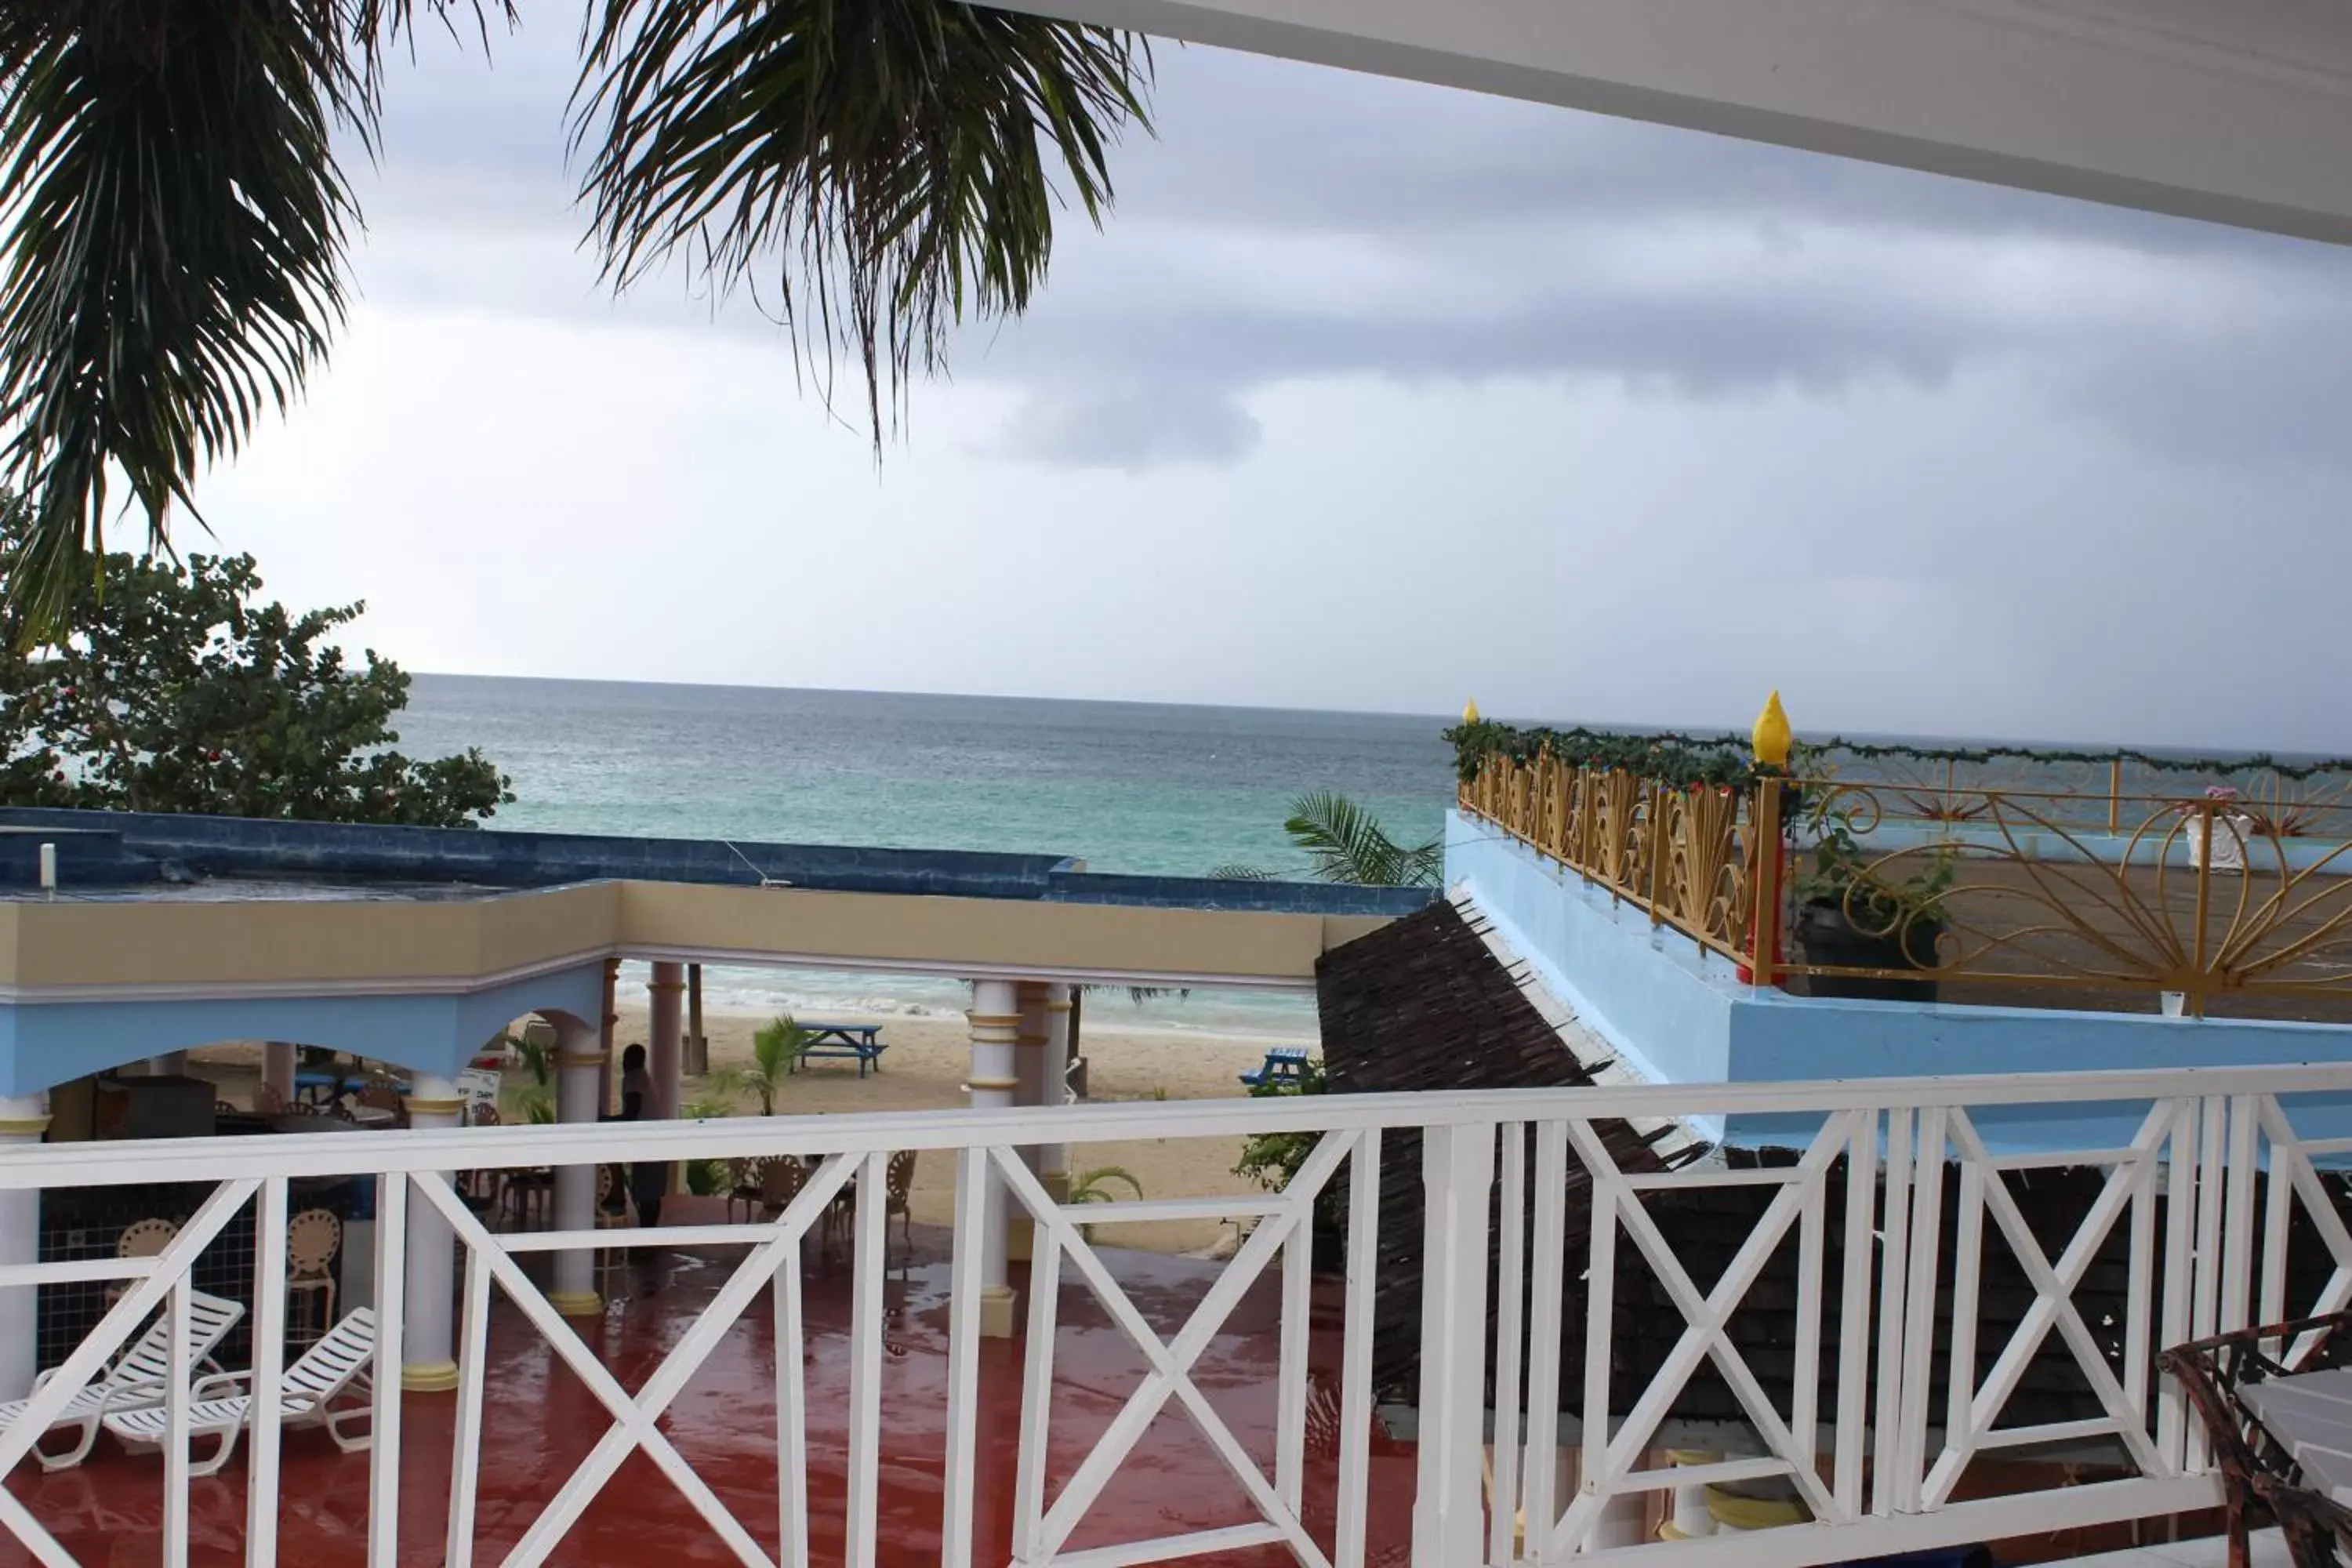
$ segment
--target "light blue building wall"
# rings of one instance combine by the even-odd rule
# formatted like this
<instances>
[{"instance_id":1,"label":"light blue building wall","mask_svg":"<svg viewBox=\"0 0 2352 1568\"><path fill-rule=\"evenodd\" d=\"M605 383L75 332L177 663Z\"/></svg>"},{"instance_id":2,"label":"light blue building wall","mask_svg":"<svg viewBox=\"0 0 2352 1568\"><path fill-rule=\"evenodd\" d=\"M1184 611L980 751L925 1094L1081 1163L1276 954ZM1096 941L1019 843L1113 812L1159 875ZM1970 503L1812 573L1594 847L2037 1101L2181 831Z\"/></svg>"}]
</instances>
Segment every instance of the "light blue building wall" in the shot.
<instances>
[{"instance_id":1,"label":"light blue building wall","mask_svg":"<svg viewBox=\"0 0 2352 1568\"><path fill-rule=\"evenodd\" d=\"M2333 1025L1801 997L1741 983L1732 962L1714 953L1486 824L1452 812L1447 821L1446 884L1466 890L1500 934L1633 1071L1659 1083L1748 1082L2346 1062L2352 1085L2352 1027ZM2116 1147L2131 1140L2144 1106L1988 1109L1975 1117L1991 1144L2012 1149ZM1748 1118L1698 1130L1739 1144L1783 1142L1804 1136L1813 1119ZM2310 1136L2352 1136L2352 1094L2291 1107L2297 1127Z\"/></svg>"},{"instance_id":2,"label":"light blue building wall","mask_svg":"<svg viewBox=\"0 0 2352 1568\"><path fill-rule=\"evenodd\" d=\"M0 1095L23 1096L155 1055L223 1041L273 1040L331 1047L441 1077L453 1076L500 1030L528 1012L556 1012L591 1022L601 1016L603 963L594 962L477 990L379 994L0 1003Z\"/></svg>"}]
</instances>

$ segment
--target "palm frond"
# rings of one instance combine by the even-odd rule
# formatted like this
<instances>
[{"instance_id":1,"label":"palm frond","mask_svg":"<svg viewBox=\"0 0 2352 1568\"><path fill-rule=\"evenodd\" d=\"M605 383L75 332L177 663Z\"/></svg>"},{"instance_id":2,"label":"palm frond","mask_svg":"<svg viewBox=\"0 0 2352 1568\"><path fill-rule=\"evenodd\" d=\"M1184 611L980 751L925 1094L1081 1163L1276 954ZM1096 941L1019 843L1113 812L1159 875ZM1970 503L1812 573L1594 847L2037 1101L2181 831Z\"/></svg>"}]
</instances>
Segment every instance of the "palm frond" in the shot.
<instances>
[{"instance_id":1,"label":"palm frond","mask_svg":"<svg viewBox=\"0 0 2352 1568\"><path fill-rule=\"evenodd\" d=\"M1228 863L1213 868L1207 875L1213 879L1249 881L1271 881L1278 879L1276 873L1269 869L1240 863Z\"/></svg>"},{"instance_id":2,"label":"palm frond","mask_svg":"<svg viewBox=\"0 0 2352 1568\"><path fill-rule=\"evenodd\" d=\"M1395 844L1368 810L1343 795L1326 790L1297 799L1284 828L1297 847L1309 857L1312 875L1319 880L1370 886L1419 886L1435 884L1443 874L1443 841L1408 847Z\"/></svg>"},{"instance_id":3,"label":"palm frond","mask_svg":"<svg viewBox=\"0 0 2352 1568\"><path fill-rule=\"evenodd\" d=\"M372 155L379 113L382 51L408 24L413 0L8 0L0 5L0 210L11 214L0 289L0 481L26 496L33 513L26 537L5 563L8 595L35 637L58 627L77 579L94 576L108 519L110 474L118 472L146 521L150 547L168 549L173 506L194 510L189 489L198 467L237 451L259 416L296 397L343 317L345 234L358 216L331 140L336 128L352 129Z\"/></svg>"},{"instance_id":4,"label":"palm frond","mask_svg":"<svg viewBox=\"0 0 2352 1568\"><path fill-rule=\"evenodd\" d=\"M1124 1184L1139 1201L1145 1196L1144 1188L1136 1176L1125 1167L1105 1166L1086 1170L1072 1177L1066 1202L1073 1204L1086 1204L1113 1201L1109 1188L1113 1183Z\"/></svg>"},{"instance_id":5,"label":"palm frond","mask_svg":"<svg viewBox=\"0 0 2352 1568\"><path fill-rule=\"evenodd\" d=\"M583 187L607 279L622 288L679 255L721 295L749 279L762 307L793 329L794 344L830 403L832 352L837 347L863 365L869 419L878 446L885 384L894 404L911 369L936 367L956 321L1021 312L1047 269L1057 200L1050 149L1068 193L1096 224L1111 200L1108 149L1129 121L1148 126L1149 46L1130 34L939 0L593 0L573 104L572 150L589 149ZM772 259L777 266L764 298L753 270Z\"/></svg>"}]
</instances>

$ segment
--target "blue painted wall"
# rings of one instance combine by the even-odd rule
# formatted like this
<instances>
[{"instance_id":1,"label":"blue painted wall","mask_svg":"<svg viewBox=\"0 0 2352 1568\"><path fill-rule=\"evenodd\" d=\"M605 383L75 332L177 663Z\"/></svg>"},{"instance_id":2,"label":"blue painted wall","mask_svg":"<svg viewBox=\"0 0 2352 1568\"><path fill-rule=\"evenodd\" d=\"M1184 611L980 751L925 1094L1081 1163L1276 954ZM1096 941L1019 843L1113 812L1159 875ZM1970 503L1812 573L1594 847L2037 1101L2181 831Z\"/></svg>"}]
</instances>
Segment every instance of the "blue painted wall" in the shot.
<instances>
[{"instance_id":1,"label":"blue painted wall","mask_svg":"<svg viewBox=\"0 0 2352 1568\"><path fill-rule=\"evenodd\" d=\"M1482 823L1454 814L1448 820L1446 882L1466 887L1483 912L1561 998L1636 1070L1659 1082L1748 1082L2346 1062L2347 1097L2306 1100L2292 1109L2297 1126L2313 1136L2352 1136L2352 1026L1798 997L1738 984L1732 963L1673 931L1654 931L1642 911L1612 902L1580 878ZM2129 1142L2145 1108L2087 1105L2060 1109L1989 1108L1976 1118L1990 1144L2009 1150L2111 1147ZM1785 1143L1808 1137L1818 1118L1736 1118L1718 1133L1736 1144Z\"/></svg>"},{"instance_id":2,"label":"blue painted wall","mask_svg":"<svg viewBox=\"0 0 2352 1568\"><path fill-rule=\"evenodd\" d=\"M592 1022L602 1014L602 963L594 963L469 994L109 1002L51 1002L0 1005L0 1095L29 1095L79 1077L170 1051L226 1041L271 1039L331 1047L443 1077L453 1075L499 1030L525 1013L561 1012Z\"/></svg>"},{"instance_id":3,"label":"blue painted wall","mask_svg":"<svg viewBox=\"0 0 2352 1568\"><path fill-rule=\"evenodd\" d=\"M1446 879L1449 887L1465 886L1501 935L1559 997L1639 1076L1659 1082L1725 1082L1730 1076L1731 1009L1748 988L1736 983L1730 963L1672 930L1654 928L1644 912L1614 901L1573 873L1480 822L1454 812L1447 817Z\"/></svg>"}]
</instances>

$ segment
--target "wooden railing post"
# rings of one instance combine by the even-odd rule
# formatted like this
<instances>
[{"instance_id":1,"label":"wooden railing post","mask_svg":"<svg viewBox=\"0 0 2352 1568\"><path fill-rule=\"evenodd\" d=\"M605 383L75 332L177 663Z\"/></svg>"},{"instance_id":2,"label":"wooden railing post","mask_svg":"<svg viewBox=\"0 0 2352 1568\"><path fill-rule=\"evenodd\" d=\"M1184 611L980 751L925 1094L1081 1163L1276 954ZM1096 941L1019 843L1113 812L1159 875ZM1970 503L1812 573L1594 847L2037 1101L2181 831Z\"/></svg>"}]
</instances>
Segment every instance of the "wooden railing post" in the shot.
<instances>
[{"instance_id":1,"label":"wooden railing post","mask_svg":"<svg viewBox=\"0 0 2352 1568\"><path fill-rule=\"evenodd\" d=\"M1781 780L1769 775L1759 780L1752 803L1754 862L1751 871L1756 907L1751 923L1750 979L1757 986L1771 986L1777 983L1781 893Z\"/></svg>"},{"instance_id":2,"label":"wooden railing post","mask_svg":"<svg viewBox=\"0 0 2352 1568\"><path fill-rule=\"evenodd\" d=\"M1645 900L1654 929L1663 923L1659 904L1661 877L1667 857L1666 787L1661 781L1651 780L1648 790L1648 865L1646 870Z\"/></svg>"},{"instance_id":3,"label":"wooden railing post","mask_svg":"<svg viewBox=\"0 0 2352 1568\"><path fill-rule=\"evenodd\" d=\"M2218 820L2214 800L2210 797L2198 804L2199 838L2192 847L2196 849L2193 951L2189 1005L2190 1016L2202 1018L2205 1012L2207 991L2208 938L2207 933L2212 871L2218 847L2213 830ZM2126 867L2121 874L2127 877L2129 868Z\"/></svg>"}]
</instances>

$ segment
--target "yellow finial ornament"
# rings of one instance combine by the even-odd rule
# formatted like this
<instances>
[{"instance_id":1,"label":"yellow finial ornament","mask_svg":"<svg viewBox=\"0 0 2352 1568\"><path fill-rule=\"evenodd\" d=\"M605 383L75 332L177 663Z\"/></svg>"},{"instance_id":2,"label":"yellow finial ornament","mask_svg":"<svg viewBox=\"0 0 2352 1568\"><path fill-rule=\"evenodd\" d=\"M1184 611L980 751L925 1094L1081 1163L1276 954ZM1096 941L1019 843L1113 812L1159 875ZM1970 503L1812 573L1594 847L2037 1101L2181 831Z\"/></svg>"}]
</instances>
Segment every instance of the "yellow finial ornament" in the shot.
<instances>
[{"instance_id":1,"label":"yellow finial ornament","mask_svg":"<svg viewBox=\"0 0 2352 1568\"><path fill-rule=\"evenodd\" d=\"M1751 741L1756 762L1760 765L1780 768L1787 764L1792 742L1792 730L1777 689L1770 694L1751 731Z\"/></svg>"},{"instance_id":2,"label":"yellow finial ornament","mask_svg":"<svg viewBox=\"0 0 2352 1568\"><path fill-rule=\"evenodd\" d=\"M1466 701L1463 713L1463 721L1466 724L1475 724L1480 722L1480 714L1475 700Z\"/></svg>"}]
</instances>

